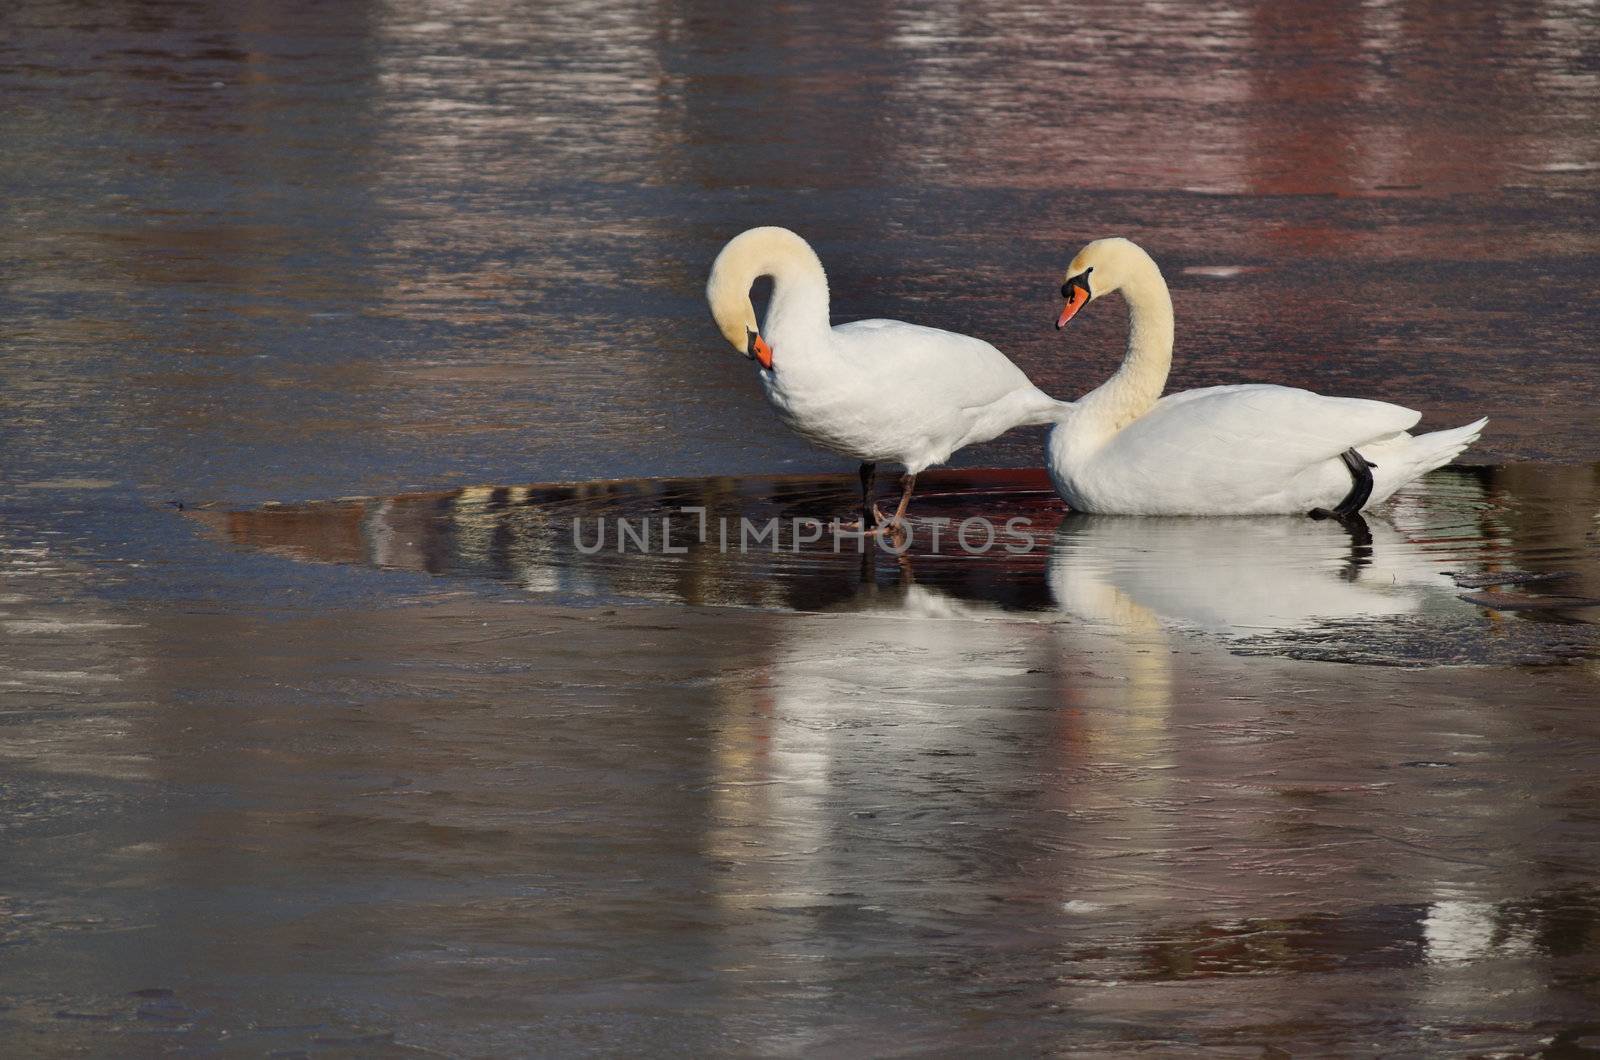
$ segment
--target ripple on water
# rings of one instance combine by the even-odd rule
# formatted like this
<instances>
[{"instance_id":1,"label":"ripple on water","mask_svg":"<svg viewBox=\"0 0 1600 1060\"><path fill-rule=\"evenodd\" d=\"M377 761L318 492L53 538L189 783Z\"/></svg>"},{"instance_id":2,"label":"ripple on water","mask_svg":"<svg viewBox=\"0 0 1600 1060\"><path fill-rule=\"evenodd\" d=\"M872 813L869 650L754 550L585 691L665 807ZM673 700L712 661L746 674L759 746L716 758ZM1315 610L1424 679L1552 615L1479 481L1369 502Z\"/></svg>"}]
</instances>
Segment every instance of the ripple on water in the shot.
<instances>
[{"instance_id":1,"label":"ripple on water","mask_svg":"<svg viewBox=\"0 0 1600 1060\"><path fill-rule=\"evenodd\" d=\"M1600 611L1599 468L1512 466L1444 469L1401 493L1361 529L1291 517L1150 519L1067 514L1037 470L939 470L921 479L909 542L882 543L834 530L828 520L852 507L854 480L844 476L724 477L476 487L392 496L185 513L224 541L302 561L340 563L506 583L557 600L649 601L801 611L880 610L976 619L1003 612L1073 620L1118 633L1167 629L1223 639L1234 651L1374 664L1550 663L1594 656Z\"/></svg>"}]
</instances>

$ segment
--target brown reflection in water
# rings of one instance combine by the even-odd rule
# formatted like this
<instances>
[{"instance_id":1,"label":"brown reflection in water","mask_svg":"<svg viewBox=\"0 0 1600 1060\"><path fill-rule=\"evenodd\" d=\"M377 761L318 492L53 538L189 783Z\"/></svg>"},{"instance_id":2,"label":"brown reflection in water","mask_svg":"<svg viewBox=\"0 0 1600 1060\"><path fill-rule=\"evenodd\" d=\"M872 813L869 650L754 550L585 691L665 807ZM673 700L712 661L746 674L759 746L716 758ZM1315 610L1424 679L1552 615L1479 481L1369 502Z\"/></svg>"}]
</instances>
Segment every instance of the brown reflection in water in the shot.
<instances>
[{"instance_id":1,"label":"brown reflection in water","mask_svg":"<svg viewBox=\"0 0 1600 1060\"><path fill-rule=\"evenodd\" d=\"M1067 340L1047 332L1049 277L1081 241L1116 229L1147 240L1165 264L1257 267L1180 289L1180 385L1265 379L1398 399L1443 417L1496 416L1482 450L1589 458L1582 435L1592 323L1581 311L1595 234L1581 223L1597 173L1590 11L1580 3L1184 6L1105 8L1066 32L1052 5L857 4L844 41L824 11L550 3L533 19L512 3L136 5L98 0L69 9L29 4L0 48L0 75L18 100L15 149L1 160L19 200L5 265L23 339L1 370L30 423L61 420L40 444L51 454L145 452L125 437L152 433L166 452L138 476L180 493L205 468L221 483L299 430L331 452L363 454L311 486L315 453L278 457L274 494L391 491L491 460L499 476L526 454L532 477L650 473L815 465L801 443L774 429L743 361L717 348L699 295L706 263L733 228L762 221L793 222L825 245L845 313L913 318L994 338L1051 391L1082 392L1110 362L1083 365L1082 350L1118 351L1123 321L1107 313ZM971 458L1023 462L1038 448L1017 436Z\"/></svg>"},{"instance_id":2,"label":"brown reflection in water","mask_svg":"<svg viewBox=\"0 0 1600 1060\"><path fill-rule=\"evenodd\" d=\"M1219 620L1239 627L1248 573L1175 529L1141 560L1149 535L1071 517L1033 560L857 559L849 556L585 558L570 548L571 513L639 516L669 505L826 516L849 508L849 479L705 479L583 487L494 487L202 516L224 540L301 559L435 572L428 605L266 614L251 600L119 596L131 565L165 562L66 503L37 538L0 528L0 689L4 694L4 1039L27 1052L129 1053L148 1048L514 1054L539 1046L614 1053L884 1052L1242 1049L1534 1052L1593 1009L1595 835L1593 662L1534 666L1593 613L1560 600L1597 594L1594 470L1510 466L1400 498L1368 557L1321 529L1257 552L1286 575L1277 625L1302 623L1316 586L1383 619L1321 633L1345 663L1416 659L1414 644L1351 653L1414 620L1435 652L1490 633L1514 646L1499 665L1411 672L1207 654L1197 556L1226 574ZM1180 307L1305 354L1277 366L1231 356L1196 370L1292 383L1369 330L1394 357L1383 393L1433 394L1496 417L1494 445L1591 459L1588 288L1597 129L1593 5L1396 3L1086 7L1067 22L1056 4L864 3L834 25L816 11L557 3L212 3L13 3L0 46L7 101L7 317L17 322L0 389L32 468L176 491L393 492L486 465L542 477L818 464L796 441L745 454L771 425L741 360L710 360L700 274L730 225L791 210L856 248L835 269L893 315L988 306L980 334L1039 343L1028 367L1065 393L1081 348L1048 334L1043 283L1077 241L1121 227L1183 263L1266 265L1247 282L1179 291ZM1037 479L950 478L919 513L1052 509ZM1503 592L1549 608L1496 616L1458 600L1442 569L1579 572ZM1329 342L1317 330L1337 292L1293 290L1304 254L1357 271L1405 260L1418 266L1351 283ZM501 579L546 594L671 602L642 608L511 606L448 575ZM356 321L319 344L326 319Z\"/></svg>"},{"instance_id":3,"label":"brown reflection in water","mask_svg":"<svg viewBox=\"0 0 1600 1060\"><path fill-rule=\"evenodd\" d=\"M1249 170L1249 191L1258 194L1348 194L1365 191L1360 124L1354 111L1361 105L1368 43L1362 30L1371 12L1357 5L1333 5L1314 13L1289 5L1262 4L1249 15L1254 50L1266 58L1250 71L1253 102L1263 111L1263 119L1250 125L1251 141L1242 159ZM1279 229L1274 237L1303 252L1324 252L1335 249L1330 228L1316 234Z\"/></svg>"},{"instance_id":4,"label":"brown reflection in water","mask_svg":"<svg viewBox=\"0 0 1600 1060\"><path fill-rule=\"evenodd\" d=\"M302 559L506 581L535 592L808 610L886 606L863 589L894 589L895 606L967 605L1066 612L1081 619L1136 631L1166 622L1233 635L1407 616L1426 622L1463 621L1472 614L1448 572L1481 595L1496 570L1536 576L1499 589L1508 611L1581 623L1593 614L1581 601L1600 595L1595 543L1596 468L1515 466L1440 472L1371 517L1369 532L1359 541L1336 527L1291 519L1146 520L1075 516L1066 518L1041 472L949 470L930 472L914 509L913 537L902 559L876 543L832 533L825 524L851 505L851 479L833 476L656 480L490 487L233 511L201 510L189 516L234 543Z\"/></svg>"},{"instance_id":5,"label":"brown reflection in water","mask_svg":"<svg viewBox=\"0 0 1600 1060\"><path fill-rule=\"evenodd\" d=\"M364 563L379 567L491 578L536 591L810 610L849 605L863 584L932 581L942 594L1016 608L1047 607L1049 599L1041 575L1061 509L1041 472L945 471L931 474L918 499L919 523L907 553L925 563L904 564L878 542L830 532L826 525L852 505L849 483L838 476L795 476L771 479L650 480L541 486L490 487L241 511L195 511L190 516L237 544L316 561ZM993 524L970 528L972 556L960 551L960 524L979 515ZM942 520L939 548L933 549L931 520ZM1024 529L1008 535L1005 521L1022 519ZM988 513L979 504L998 500L1004 507ZM777 539L770 535L769 521L777 519ZM1006 545L1029 552L1008 554Z\"/></svg>"},{"instance_id":6,"label":"brown reflection in water","mask_svg":"<svg viewBox=\"0 0 1600 1060\"><path fill-rule=\"evenodd\" d=\"M55 400L94 411L97 432L139 440L130 447L177 448L202 431L246 432L281 391L304 393L305 376L268 358L264 335L272 326L315 327L321 315L369 300L377 288L363 272L333 269L323 234L373 224L363 186L372 179L363 82L369 74L367 4L344 4L317 10L317 38L342 44L337 58L308 45L305 6L250 1L223 5L86 3L52 20L39 4L17 15L62 80L59 89L23 96L35 124L33 148L10 159L49 224L19 230L11 292L33 299L60 299L65 311L28 313L34 340L47 352L47 369L34 375ZM334 208L308 190L336 185L345 189ZM347 366L340 381L355 390L364 382L360 369ZM83 315L95 320L96 334L84 334ZM360 429L348 412L337 426ZM315 100L303 95L314 84L323 94ZM287 410L274 403L275 428Z\"/></svg>"},{"instance_id":7,"label":"brown reflection in water","mask_svg":"<svg viewBox=\"0 0 1600 1060\"><path fill-rule=\"evenodd\" d=\"M1426 109L1436 120L1417 123L1396 140L1390 164L1396 168L1391 183L1419 186L1442 194L1472 194L1491 188L1527 183L1552 156L1593 149L1597 142L1593 134L1568 144L1560 133L1552 144L1550 133L1562 123L1557 116L1567 108L1558 105L1548 116L1540 115L1541 81L1562 75L1561 56L1568 44L1544 22L1558 18L1564 5L1555 3L1536 13L1495 5L1459 5L1418 1L1398 5L1393 20L1395 63L1406 73L1395 100L1399 106ZM1544 60L1523 69L1508 58L1531 46L1542 50ZM1458 76L1469 69L1474 76Z\"/></svg>"},{"instance_id":8,"label":"brown reflection in water","mask_svg":"<svg viewBox=\"0 0 1600 1060\"><path fill-rule=\"evenodd\" d=\"M630 1020L675 1043L740 1042L742 1051L989 1047L1000 1036L1040 1048L1188 1038L1225 1045L1248 1033L1309 1048L1435 1022L1486 1048L1502 1043L1483 1013L1505 1020L1510 1049L1569 1027L1593 978L1593 863L1593 675L1571 666L1412 670L1238 658L1181 637L1123 581L1074 590L1067 622L999 608L1011 589L926 585L916 578L884 577L807 614L703 607L532 607L444 585L428 604L266 615L232 608L140 606L133 629L38 632L0 642L4 663L45 672L50 655L101 642L120 678L112 692L56 675L68 695L24 688L26 713L8 713L7 795L26 829L56 822L8 861L8 890L20 913L7 960L22 1000L7 1016L43 1040L103 1050L109 1034L149 1024L127 991L165 988L192 1018L175 1040L307 1047L313 1039L390 1032L436 1052L500 1040L637 1042ZM506 487L278 510L201 514L223 532L302 557L477 573L535 569L548 527L517 522L518 508L623 512L696 499L734 510L848 509L851 481L827 479L631 482L539 487ZM82 600L96 573L9 551L17 569L0 622L76 617L127 622L126 612ZM1453 549L1488 495L1446 476L1445 489L1408 496L1391 516L1425 545ZM927 511L1003 507L1028 476L931 477ZM1106 557L1100 521L1064 539L1075 579ZM734 578L714 569L666 586L715 599ZM1570 561L1547 541L1524 556L1506 541L1500 558ZM379 541L365 523L392 501L402 509ZM1526 480L1495 503L1537 509ZM100 1022L57 1019L61 1009L105 1016ZM627 593L662 593L649 577Z\"/></svg>"},{"instance_id":9,"label":"brown reflection in water","mask_svg":"<svg viewBox=\"0 0 1600 1060\"><path fill-rule=\"evenodd\" d=\"M703 1L661 6L656 45L662 67L658 150L664 175L712 190L754 185L792 192L876 184L897 176L891 163L905 130L898 123L874 118L883 113L882 98L899 74L891 57L889 4L875 0L852 7L849 33L840 35L837 11L805 5L734 6ZM848 235L855 240L868 236L858 226L878 223L870 213L853 219ZM778 224L796 207L780 198L774 201Z\"/></svg>"},{"instance_id":10,"label":"brown reflection in water","mask_svg":"<svg viewBox=\"0 0 1600 1060\"><path fill-rule=\"evenodd\" d=\"M1534 897L1497 903L1446 899L1430 904L1374 907L1342 915L1313 915L1282 919L1256 919L1193 925L1140 945L1137 954L1094 953L1077 955L1097 962L1109 974L1119 973L1138 979L1165 981L1273 972L1322 973L1358 968L1403 968L1421 964L1446 966L1493 958L1570 957L1600 945L1600 895L1591 888L1573 886Z\"/></svg>"},{"instance_id":11,"label":"brown reflection in water","mask_svg":"<svg viewBox=\"0 0 1600 1060\"><path fill-rule=\"evenodd\" d=\"M889 98L925 117L901 130L903 160L920 178L1046 188L1195 188L1232 194L1255 188L1280 193L1390 194L1425 188L1443 194L1492 190L1522 167L1519 182L1548 180L1545 158L1582 156L1594 146L1594 130L1577 101L1594 86L1581 38L1592 18L1580 2L1524 7L1403 1L1334 7L1326 4L1182 5L1101 9L1063 33L1060 11L1049 4L1020 3L979 10L966 5L890 5L897 73Z\"/></svg>"},{"instance_id":12,"label":"brown reflection in water","mask_svg":"<svg viewBox=\"0 0 1600 1060\"><path fill-rule=\"evenodd\" d=\"M1587 942L1552 942L1568 926L1591 939L1600 909L1592 888L1567 886L1501 903L1476 898L1485 879L1507 882L1533 862L1527 802L1505 796L1522 782L1489 765L1495 750L1525 745L1515 718L1384 671L1236 669L1185 647L1132 601L1105 594L1111 638L1076 624L1040 625L975 607L882 600L877 608L788 619L759 673L739 672L718 683L719 735L706 852L725 870L714 893L726 913L718 959L754 982L784 982L829 1006L872 1005L877 986L862 969L902 942L903 919L933 939L973 938L1004 921L1000 954L1051 952L1049 997L1079 1021L1103 1017L1126 1029L1231 996L1229 1027L1268 1011L1277 1035L1336 1034L1342 1017L1314 1013L1304 973L1359 977L1383 996L1363 1009L1404 1026L1428 1013L1473 1013L1546 982L1581 983L1593 964ZM1039 1019L1038 964L917 960L908 988L936 993L955 987L984 1012ZM1249 991L1175 999L1142 986L1243 978L1256 980ZM766 1048L837 1045L824 1028L809 1023L766 1031ZM1437 900L1383 904L1372 858ZM1594 679L1566 669L1538 694L1567 713ZM1444 807L1481 790L1489 769L1502 798L1475 811ZM1404 789L1424 799L1426 822L1386 817ZM937 916L918 906L924 878L962 881L939 889ZM1335 910L1305 911L1306 894L1364 896ZM1437 967L1446 984L1382 977L1423 964ZM749 951L748 917L775 918L759 954ZM1217 908L1282 909L1284 913L1218 918ZM1429 732L1430 756L1415 757L1411 725ZM1546 799L1583 818L1583 804L1547 790ZM997 703L1038 703L1039 711L996 711ZM1053 823L1042 831L1020 825L1040 814ZM1315 717L1334 726L1317 735Z\"/></svg>"}]
</instances>

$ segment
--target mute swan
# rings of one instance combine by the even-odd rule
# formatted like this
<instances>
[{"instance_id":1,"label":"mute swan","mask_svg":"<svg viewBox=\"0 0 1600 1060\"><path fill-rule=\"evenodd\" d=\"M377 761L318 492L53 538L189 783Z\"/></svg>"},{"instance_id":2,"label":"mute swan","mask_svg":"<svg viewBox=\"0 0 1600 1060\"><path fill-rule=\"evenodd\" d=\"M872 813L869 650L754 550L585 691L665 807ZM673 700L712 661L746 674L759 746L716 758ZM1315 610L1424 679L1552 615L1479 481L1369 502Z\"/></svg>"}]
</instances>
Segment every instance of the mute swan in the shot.
<instances>
[{"instance_id":1,"label":"mute swan","mask_svg":"<svg viewBox=\"0 0 1600 1060\"><path fill-rule=\"evenodd\" d=\"M723 248L713 264L706 291L714 320L731 345L760 364L759 376L769 402L789 428L818 447L861 461L862 511L860 528L895 526L903 519L918 473L966 445L991 439L1015 426L1054 423L1067 407L1034 387L1021 370L992 345L972 337L897 321L872 319L830 327L828 287L820 261L803 238L781 227L758 227L738 235ZM875 464L885 461L904 465L903 493L893 518L886 520L872 503ZM754 279L770 275L774 284L764 330L758 326L749 294Z\"/></svg>"},{"instance_id":2,"label":"mute swan","mask_svg":"<svg viewBox=\"0 0 1600 1060\"><path fill-rule=\"evenodd\" d=\"M1092 241L1071 261L1061 293L1068 300L1057 322L1058 330L1093 299L1121 290L1129 306L1130 334L1124 363L1109 380L1069 408L1049 436L1047 466L1057 490L1073 509L1090 513L1148 515L1243 515L1300 513L1344 519L1386 500L1402 485L1452 459L1478 438L1487 418L1450 430L1415 436L1406 432L1419 421L1421 413L1385 402L1321 396L1298 388L1258 384L1210 387L1160 397L1169 373L1174 333L1172 302L1158 267L1145 251L1125 238Z\"/></svg>"}]
</instances>

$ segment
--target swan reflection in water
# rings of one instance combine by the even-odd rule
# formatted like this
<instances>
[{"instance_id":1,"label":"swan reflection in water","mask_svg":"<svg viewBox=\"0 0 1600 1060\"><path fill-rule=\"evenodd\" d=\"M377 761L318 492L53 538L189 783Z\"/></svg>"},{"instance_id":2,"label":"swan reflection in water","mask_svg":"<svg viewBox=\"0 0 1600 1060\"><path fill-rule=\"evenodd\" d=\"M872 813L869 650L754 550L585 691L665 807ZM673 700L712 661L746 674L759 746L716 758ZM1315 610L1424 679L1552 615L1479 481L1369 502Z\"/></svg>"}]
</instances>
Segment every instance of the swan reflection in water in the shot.
<instances>
[{"instance_id":1,"label":"swan reflection in water","mask_svg":"<svg viewBox=\"0 0 1600 1060\"><path fill-rule=\"evenodd\" d=\"M1115 628L1131 619L1237 638L1399 621L1458 622L1486 614L1449 576L1499 571L1571 572L1562 579L1527 584L1495 596L1510 613L1562 623L1592 623L1600 612L1583 604L1600 593L1600 568L1594 539L1600 468L1512 468L1441 471L1403 492L1384 512L1352 527L1291 517L1149 518L1065 514L1039 471L940 471L923 476L923 515L907 556L898 559L869 542L860 555L847 538L836 553L829 536L795 549L789 538L740 550L736 534L721 548L715 529L702 541L691 532L701 517L712 527L779 520L786 536L796 520L825 518L849 502L855 483L843 476L676 480L475 488L381 498L189 513L231 543L311 561L347 563L507 582L558 600L603 598L799 611L965 608L976 613L1049 612ZM1020 555L997 546L977 555L952 547L949 527L979 515L1002 527L1007 519L1025 519L1036 546ZM649 528L649 547L620 541L614 527L623 519ZM940 552L929 551L929 518L950 519ZM595 528L611 522L604 548L594 549ZM673 522L673 552L663 549L663 521ZM882 593L896 585L916 586L917 592Z\"/></svg>"},{"instance_id":2,"label":"swan reflection in water","mask_svg":"<svg viewBox=\"0 0 1600 1060\"><path fill-rule=\"evenodd\" d=\"M943 937L997 933L991 980L1051 978L1060 985L1159 983L1277 972L1379 971L1427 964L1451 969L1460 995L1561 954L1563 925L1600 923L1600 901L1591 889L1553 889L1493 902L1454 882L1454 866L1427 847L1383 854L1404 864L1405 898L1384 899L1363 888L1365 834L1392 804L1373 800L1395 782L1364 771L1383 749L1514 745L1520 722L1510 713L1450 718L1445 737L1436 732L1446 707L1377 728L1287 694L1273 674L1225 653L1184 653L1178 627L1230 633L1246 625L1290 629L1333 620L1461 607L1438 568L1396 526L1372 525L1369 540L1332 525L1279 521L1200 525L1069 517L1057 528L1045 577L1055 609L1020 612L918 582L904 571L893 585L872 584L824 611L788 617L758 673L742 672L718 681L703 850L720 867L710 892L725 912L727 954L752 977L796 983L813 1000L850 990L860 956L835 944L843 930L865 951L894 947L907 930L925 931L935 952ZM1282 975L1258 984L1265 1004L1296 1005L1298 980ZM795 1024L771 1048L829 1045L814 1025ZM1520 815L1477 813L1464 828L1518 830ZM779 924L772 944L752 953L749 923L764 916ZM1529 894L1528 882L1508 871L1503 893ZM1195 562L1184 572L1166 556L1180 546ZM1196 544L1214 527L1215 551ZM1308 838L1325 826L1339 842ZM1326 763L1314 748L1340 748ZM1230 916L1217 909L1275 911Z\"/></svg>"},{"instance_id":3,"label":"swan reflection in water","mask_svg":"<svg viewBox=\"0 0 1600 1060\"><path fill-rule=\"evenodd\" d=\"M1248 634L1304 629L1321 622L1382 618L1415 613L1430 599L1442 607L1456 603L1456 593L1437 562L1394 527L1377 520L1349 524L1262 517L1155 518L1071 515L1056 530L1049 568L1049 585L1057 607L1077 617L1114 626L1146 621L1141 615L1178 626L1223 634Z\"/></svg>"},{"instance_id":4,"label":"swan reflection in water","mask_svg":"<svg viewBox=\"0 0 1600 1060\"><path fill-rule=\"evenodd\" d=\"M1494 972L1559 953L1558 927L1600 918L1594 892L1552 889L1507 867L1498 886L1458 887L1448 852L1492 825L1508 850L1531 834L1517 799L1436 823L1437 838L1392 849L1374 826L1394 806L1437 797L1429 770L1372 772L1372 760L1431 760L1456 743L1530 755L1517 712L1455 709L1372 714L1411 686L1394 686L1353 726L1348 713L1284 688L1272 667L1217 651L1193 651L1189 631L1232 638L1350 623L1363 629L1431 615L1485 623L1444 571L1577 569L1580 584L1597 585L1591 538L1600 490L1505 489L1489 474L1436 475L1358 533L1303 519L1146 520L1062 515L1033 477L928 475L919 513L1033 517L1041 546L1028 554L861 556L820 552L583 553L572 545L571 518L704 506L711 515L829 514L851 498L847 477L494 488L196 516L232 542L297 558L495 580L552 598L595 597L802 612L751 618L771 625L759 655L707 680L703 816L693 841L714 870L703 885L718 909L707 964L744 968L746 978L787 982L808 1001L853 990L862 954L894 951L912 930L935 952L945 937L993 938L997 969L1029 982L1159 982L1258 972L1400 967L1424 962ZM1363 872L1381 854L1409 884L1379 898ZM1286 975L1268 1000L1292 1005L1298 981ZM768 1051L827 1043L783 1038ZM789 1035L817 1034L815 1025L794 1020Z\"/></svg>"}]
</instances>

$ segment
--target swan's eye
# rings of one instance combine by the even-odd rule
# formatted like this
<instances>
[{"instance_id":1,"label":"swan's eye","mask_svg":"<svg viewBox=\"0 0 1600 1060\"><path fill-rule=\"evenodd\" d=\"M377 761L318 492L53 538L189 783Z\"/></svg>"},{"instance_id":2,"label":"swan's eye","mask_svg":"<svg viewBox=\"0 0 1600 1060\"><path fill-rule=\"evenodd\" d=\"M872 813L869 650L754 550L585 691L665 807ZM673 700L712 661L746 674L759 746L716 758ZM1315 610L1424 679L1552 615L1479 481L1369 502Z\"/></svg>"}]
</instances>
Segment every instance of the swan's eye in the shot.
<instances>
[{"instance_id":1,"label":"swan's eye","mask_svg":"<svg viewBox=\"0 0 1600 1060\"><path fill-rule=\"evenodd\" d=\"M1070 300L1072 296L1072 288L1081 287L1086 297L1092 296L1089 284L1089 274L1093 271L1093 267L1089 267L1081 274L1068 278L1061 288L1062 297Z\"/></svg>"}]
</instances>

